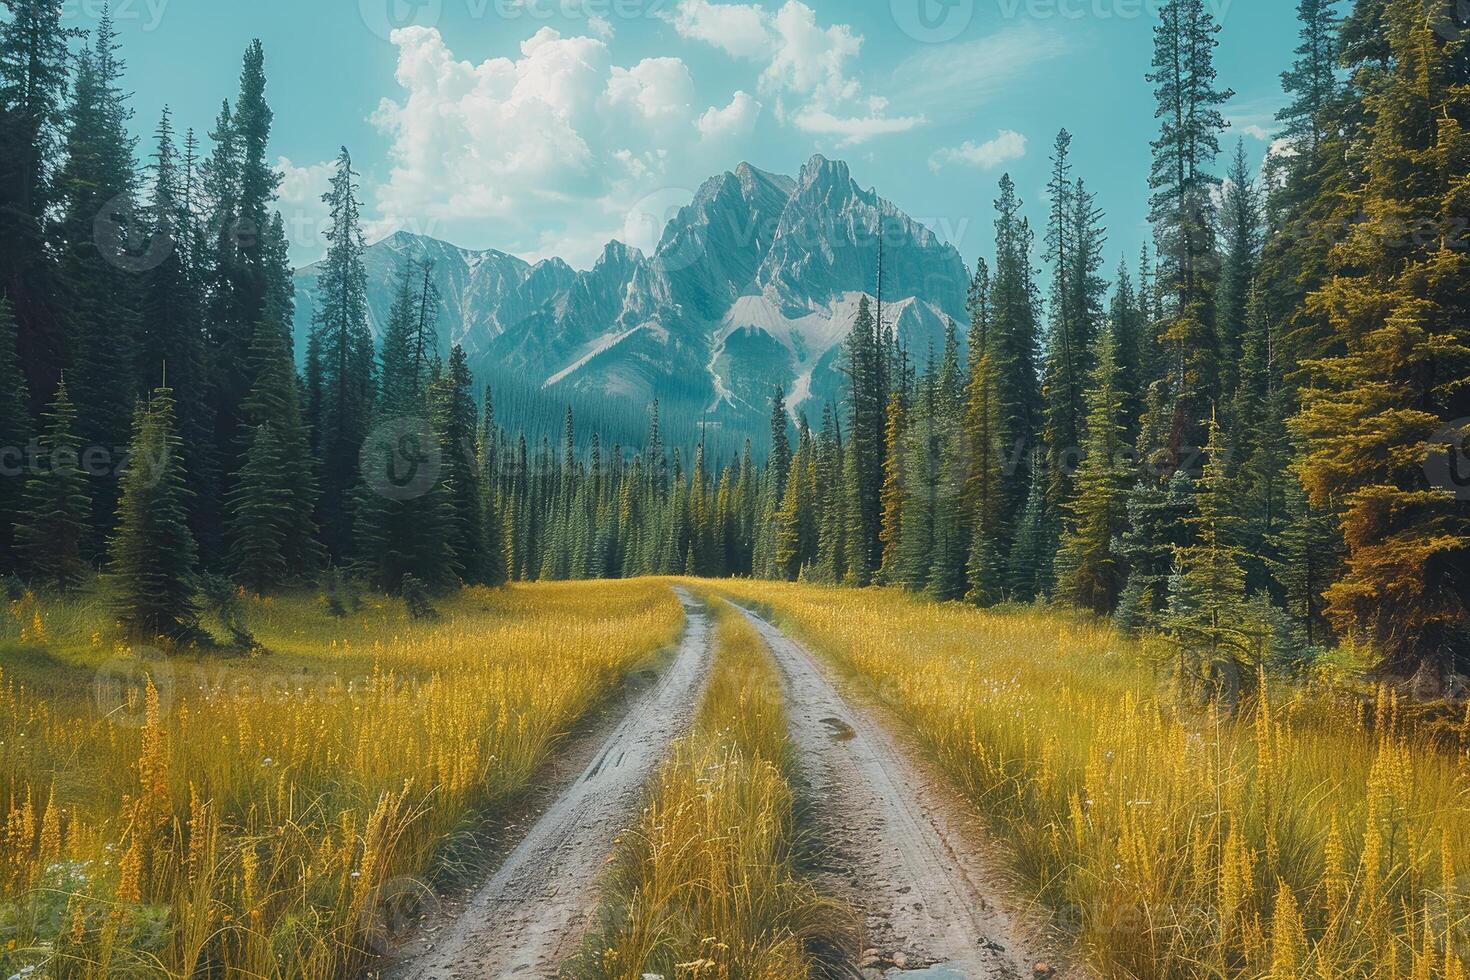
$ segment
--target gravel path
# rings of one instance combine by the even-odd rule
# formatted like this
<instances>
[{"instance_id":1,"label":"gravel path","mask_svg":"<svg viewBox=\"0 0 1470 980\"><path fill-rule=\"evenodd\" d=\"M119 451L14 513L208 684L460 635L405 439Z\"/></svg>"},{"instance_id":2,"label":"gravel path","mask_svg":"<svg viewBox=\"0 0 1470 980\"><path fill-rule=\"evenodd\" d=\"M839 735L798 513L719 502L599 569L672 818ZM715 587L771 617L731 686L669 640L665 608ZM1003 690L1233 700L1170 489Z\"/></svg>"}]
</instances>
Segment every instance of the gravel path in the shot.
<instances>
[{"instance_id":1,"label":"gravel path","mask_svg":"<svg viewBox=\"0 0 1470 980\"><path fill-rule=\"evenodd\" d=\"M509 978L537 980L556 976L558 965L577 950L598 900L596 877L613 849L616 835L637 820L646 784L672 743L690 728L712 660L708 616L684 589L677 590L688 620L675 659L658 681L639 697L578 778L551 803L432 949L392 973L403 978Z\"/></svg>"}]
</instances>

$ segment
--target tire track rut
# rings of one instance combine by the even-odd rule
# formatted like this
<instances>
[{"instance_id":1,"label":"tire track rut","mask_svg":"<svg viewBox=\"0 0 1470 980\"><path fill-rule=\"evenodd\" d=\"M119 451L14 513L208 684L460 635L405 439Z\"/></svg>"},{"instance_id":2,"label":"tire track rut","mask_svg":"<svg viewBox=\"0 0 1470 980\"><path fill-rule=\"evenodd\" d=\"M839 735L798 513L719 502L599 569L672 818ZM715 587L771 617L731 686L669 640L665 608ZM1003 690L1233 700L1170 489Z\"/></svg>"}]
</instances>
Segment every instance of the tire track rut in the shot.
<instances>
[{"instance_id":1,"label":"tire track rut","mask_svg":"<svg viewBox=\"0 0 1470 980\"><path fill-rule=\"evenodd\" d=\"M812 655L761 616L741 607L770 650L782 675L797 766L809 812L808 819L819 847L817 874L822 888L849 901L866 915L867 935L863 974L917 980L921 977L948 980L1031 977L1036 960L1021 927L1001 910L997 894L982 883L994 877L993 865L975 844L976 828L964 818L967 810L949 789L931 777L889 733L847 702Z\"/></svg>"},{"instance_id":2,"label":"tire track rut","mask_svg":"<svg viewBox=\"0 0 1470 980\"><path fill-rule=\"evenodd\" d=\"M581 775L561 792L469 902L437 945L395 974L405 978L511 978L533 980L555 976L562 961L575 951L598 905L597 876L614 846L616 835L637 820L647 782L676 739L690 729L713 658L707 612L681 587L676 592L685 609L686 626L675 658L658 682L646 691L611 733Z\"/></svg>"}]
</instances>

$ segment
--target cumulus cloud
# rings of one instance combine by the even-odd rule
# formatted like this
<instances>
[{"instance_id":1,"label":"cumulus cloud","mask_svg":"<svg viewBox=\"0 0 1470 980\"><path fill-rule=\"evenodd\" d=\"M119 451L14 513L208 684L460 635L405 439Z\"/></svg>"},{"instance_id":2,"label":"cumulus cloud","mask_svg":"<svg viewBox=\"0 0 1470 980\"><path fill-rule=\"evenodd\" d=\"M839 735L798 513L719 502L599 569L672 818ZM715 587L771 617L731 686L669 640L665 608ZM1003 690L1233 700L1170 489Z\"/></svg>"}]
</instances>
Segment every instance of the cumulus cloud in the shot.
<instances>
[{"instance_id":1,"label":"cumulus cloud","mask_svg":"<svg viewBox=\"0 0 1470 980\"><path fill-rule=\"evenodd\" d=\"M743 4L716 4L703 0L682 0L673 11L661 11L659 16L672 25L681 37L714 45L734 57L757 61L769 60L772 50L772 39L768 29L766 12L760 6Z\"/></svg>"},{"instance_id":2,"label":"cumulus cloud","mask_svg":"<svg viewBox=\"0 0 1470 980\"><path fill-rule=\"evenodd\" d=\"M744 91L736 91L728 107L711 107L699 118L698 127L703 136L708 139L747 136L753 129L762 107L760 103Z\"/></svg>"},{"instance_id":3,"label":"cumulus cloud","mask_svg":"<svg viewBox=\"0 0 1470 980\"><path fill-rule=\"evenodd\" d=\"M932 155L929 163L931 170L936 171L947 165L962 165L988 170L1025 157L1028 142L1025 136L1012 130L1001 130L995 137L982 143L967 141L958 147L942 148Z\"/></svg>"},{"instance_id":4,"label":"cumulus cloud","mask_svg":"<svg viewBox=\"0 0 1470 980\"><path fill-rule=\"evenodd\" d=\"M690 187L727 163L707 137L748 133L762 107L749 93L736 92L728 105L703 108L688 66L678 57L648 58L631 65L616 63L605 40L590 36L571 37L545 26L522 43L516 57L491 58L477 64L457 57L434 28L411 27L394 32L400 97L382 101L372 121L390 139L390 172L373 194L378 209L370 228L382 234L401 226L472 247L493 246L534 259L558 254L579 267L591 264L608 240L621 237L630 207L659 189Z\"/></svg>"},{"instance_id":5,"label":"cumulus cloud","mask_svg":"<svg viewBox=\"0 0 1470 980\"><path fill-rule=\"evenodd\" d=\"M847 74L848 63L860 53L863 37L855 34L849 26L840 24L825 28L818 26L814 10L797 0L789 0L775 15L771 23L776 42L770 62L762 73L761 82L765 88L774 91L786 90L816 98L821 103L827 105L858 97L859 85Z\"/></svg>"},{"instance_id":6,"label":"cumulus cloud","mask_svg":"<svg viewBox=\"0 0 1470 980\"><path fill-rule=\"evenodd\" d=\"M718 4L703 0L681 0L673 10L662 15L682 37L710 44L735 57L759 64L758 93L774 100L776 117L812 134L838 137L843 144L858 143L879 135L906 131L925 122L922 114L890 116L882 102L863 98L861 86L852 71L865 39L847 24L820 25L814 10L799 0L789 0L773 13L753 4Z\"/></svg>"},{"instance_id":7,"label":"cumulus cloud","mask_svg":"<svg viewBox=\"0 0 1470 980\"><path fill-rule=\"evenodd\" d=\"M613 66L607 88L607 96L610 104L630 106L646 120L683 120L688 118L694 93L694 82L686 65L679 58L662 57L646 59L630 69Z\"/></svg>"}]
</instances>

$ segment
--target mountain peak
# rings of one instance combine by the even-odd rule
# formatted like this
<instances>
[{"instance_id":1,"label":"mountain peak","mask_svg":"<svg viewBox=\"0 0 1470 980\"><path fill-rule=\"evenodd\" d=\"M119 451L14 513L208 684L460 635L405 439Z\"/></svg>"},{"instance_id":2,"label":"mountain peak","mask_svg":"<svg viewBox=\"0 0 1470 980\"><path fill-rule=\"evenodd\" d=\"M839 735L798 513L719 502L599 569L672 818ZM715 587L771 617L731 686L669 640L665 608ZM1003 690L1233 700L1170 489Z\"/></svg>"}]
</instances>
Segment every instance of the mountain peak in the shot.
<instances>
[{"instance_id":1,"label":"mountain peak","mask_svg":"<svg viewBox=\"0 0 1470 980\"><path fill-rule=\"evenodd\" d=\"M645 256L641 249L626 244L615 239L608 242L596 262L594 268L610 264L619 265L637 264L643 261Z\"/></svg>"},{"instance_id":2,"label":"mountain peak","mask_svg":"<svg viewBox=\"0 0 1470 980\"><path fill-rule=\"evenodd\" d=\"M801 169L797 182L801 188L809 188L820 183L824 185L845 185L851 181L850 169L844 161L832 161L819 153L813 155Z\"/></svg>"}]
</instances>

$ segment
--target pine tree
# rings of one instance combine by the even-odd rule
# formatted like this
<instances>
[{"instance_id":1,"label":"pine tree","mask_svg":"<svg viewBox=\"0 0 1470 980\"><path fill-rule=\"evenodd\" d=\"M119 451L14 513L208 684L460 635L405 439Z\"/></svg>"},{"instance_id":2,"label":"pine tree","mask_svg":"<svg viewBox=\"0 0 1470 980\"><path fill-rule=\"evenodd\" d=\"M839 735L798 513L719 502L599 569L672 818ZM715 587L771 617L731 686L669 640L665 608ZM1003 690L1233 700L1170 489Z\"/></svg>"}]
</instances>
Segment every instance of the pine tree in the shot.
<instances>
[{"instance_id":1,"label":"pine tree","mask_svg":"<svg viewBox=\"0 0 1470 980\"><path fill-rule=\"evenodd\" d=\"M195 545L187 524L186 501L188 495L174 425L174 404L171 390L160 386L136 409L133 435L129 447L129 463L123 475L117 525L109 546L111 602L121 624L130 633L143 637L185 638L197 628L197 610L194 600Z\"/></svg>"},{"instance_id":2,"label":"pine tree","mask_svg":"<svg viewBox=\"0 0 1470 980\"><path fill-rule=\"evenodd\" d=\"M1331 254L1339 272L1309 300L1328 317L1336 350L1314 362L1293 428L1308 444L1296 467L1313 506L1340 509L1347 550L1345 574L1328 589L1329 615L1341 633L1377 647L1385 670L1398 674L1420 673L1430 685L1450 671L1464 650L1470 618L1470 521L1450 479L1434 480L1432 473L1455 464L1455 450L1435 441L1441 430L1457 445L1464 440L1463 418L1470 417L1470 388L1462 382L1470 363L1470 311L1464 286L1470 267L1458 218L1470 209L1470 190L1463 178L1470 165L1470 87L1467 83L1462 40L1441 36L1419 0L1388 0L1383 6L1380 38L1391 55L1386 66L1362 68L1366 179L1355 195L1362 218ZM1434 229L1432 234L1404 234L1415 225Z\"/></svg>"},{"instance_id":3,"label":"pine tree","mask_svg":"<svg viewBox=\"0 0 1470 980\"><path fill-rule=\"evenodd\" d=\"M1299 482L1288 473L1285 480L1285 513L1279 529L1270 541L1274 554L1280 557L1269 562L1269 569L1275 581L1280 584L1285 609L1302 628L1308 647L1324 645L1330 638L1330 628L1326 615L1325 593L1340 568L1341 537L1332 514L1313 508Z\"/></svg>"},{"instance_id":4,"label":"pine tree","mask_svg":"<svg viewBox=\"0 0 1470 980\"><path fill-rule=\"evenodd\" d=\"M282 445L270 421L263 421L255 427L228 500L230 515L228 529L231 542L230 558L236 580L260 595L284 584L289 572L285 557L288 522L282 518L292 507Z\"/></svg>"},{"instance_id":5,"label":"pine tree","mask_svg":"<svg viewBox=\"0 0 1470 980\"><path fill-rule=\"evenodd\" d=\"M368 322L367 281L356 179L349 151L342 147L330 188L321 198L328 208L331 225L326 235L329 246L318 284L320 305L313 319L312 343L316 372L309 372L313 397L319 401L313 435L321 465L320 522L327 550L335 559L349 553L359 450L366 436L373 394L373 344Z\"/></svg>"},{"instance_id":6,"label":"pine tree","mask_svg":"<svg viewBox=\"0 0 1470 980\"><path fill-rule=\"evenodd\" d=\"M1166 603L1177 550L1191 542L1191 528L1186 523L1194 491L1189 473L1178 468L1162 486L1148 479L1138 481L1128 496L1126 530L1121 534L1115 549L1127 567L1127 578L1115 615L1117 625L1129 633L1159 628Z\"/></svg>"},{"instance_id":7,"label":"pine tree","mask_svg":"<svg viewBox=\"0 0 1470 980\"><path fill-rule=\"evenodd\" d=\"M1018 518L1009 556L1007 571L1011 593L1020 601L1029 602L1045 596L1048 586L1048 570L1051 566L1051 556L1047 553L1048 533L1046 526L1045 480L1044 471L1034 459L1031 467L1032 479L1024 506Z\"/></svg>"},{"instance_id":8,"label":"pine tree","mask_svg":"<svg viewBox=\"0 0 1470 980\"><path fill-rule=\"evenodd\" d=\"M922 591L929 586L934 554L936 513L940 483L940 456L938 435L936 430L937 384L931 355L930 368L920 383L920 388L906 428L905 456L903 465L904 497L901 521L902 531L898 567L898 581L911 591Z\"/></svg>"},{"instance_id":9,"label":"pine tree","mask_svg":"<svg viewBox=\"0 0 1470 980\"><path fill-rule=\"evenodd\" d=\"M0 20L0 296L8 298L16 330L14 346L24 371L29 413L37 414L43 409L63 370L68 343L66 326L56 313L60 298L53 253L44 236L58 199L53 179L55 159L64 131L72 42L85 32L65 26L68 11L58 0L6 0L7 16Z\"/></svg>"},{"instance_id":10,"label":"pine tree","mask_svg":"<svg viewBox=\"0 0 1470 980\"><path fill-rule=\"evenodd\" d=\"M1332 346L1330 325L1323 311L1305 302L1333 273L1331 250L1341 231L1357 222L1357 206L1351 191L1359 179L1358 167L1349 164L1350 146L1361 143L1362 120L1339 79L1339 19L1330 0L1303 0L1299 3L1300 41L1292 67L1281 76L1289 102L1276 116L1286 126L1282 138L1289 141L1292 152L1268 157L1266 206L1268 231L1260 263L1260 279L1268 311L1280 322L1281 349L1292 364L1322 356ZM1341 46L1345 52L1361 47L1344 36ZM1375 24L1371 29L1376 49L1382 34ZM1288 372L1287 382L1295 386L1294 372Z\"/></svg>"},{"instance_id":11,"label":"pine tree","mask_svg":"<svg viewBox=\"0 0 1470 980\"><path fill-rule=\"evenodd\" d=\"M1033 234L1020 212L1021 202L1008 175L1002 177L996 207L996 266L990 293L991 327L996 372L1001 384L1000 402L1004 413L1001 419L1002 430L1022 451L1019 466L1009 467L1005 484L1005 513L1018 512L1027 496L1032 474L1026 463L1036 455L1029 452L1041 435L1043 404L1038 369L1040 359L1036 293L1031 256Z\"/></svg>"},{"instance_id":12,"label":"pine tree","mask_svg":"<svg viewBox=\"0 0 1470 980\"><path fill-rule=\"evenodd\" d=\"M272 269L269 229L273 223L271 209L281 178L270 157L269 144L273 115L265 97L266 81L264 49L258 38L250 43L243 55L239 91L233 114L233 132L238 142L239 161L238 260L242 271L234 298L242 324L253 324L265 316L272 292L282 284L271 281L277 270Z\"/></svg>"},{"instance_id":13,"label":"pine tree","mask_svg":"<svg viewBox=\"0 0 1470 980\"><path fill-rule=\"evenodd\" d=\"M1098 275L1105 236L1098 225L1101 214L1082 181L1071 179L1069 157L1072 136L1062 129L1054 150L1052 179L1048 185L1051 207L1046 238L1052 270L1051 322L1042 389L1045 439L1048 449L1048 506L1057 515L1072 493L1071 476L1081 444L1084 410L1084 394L1090 369L1090 352L1101 318L1102 282Z\"/></svg>"},{"instance_id":14,"label":"pine tree","mask_svg":"<svg viewBox=\"0 0 1470 980\"><path fill-rule=\"evenodd\" d=\"M905 454L906 427L905 408L902 393L895 389L890 395L886 410L884 480L882 491L882 516L881 541L883 549L878 581L884 584L892 583L897 579L903 536L902 520L906 483L903 470Z\"/></svg>"},{"instance_id":15,"label":"pine tree","mask_svg":"<svg viewBox=\"0 0 1470 980\"><path fill-rule=\"evenodd\" d=\"M1257 191L1246 159L1243 141L1239 141L1225 181L1220 212L1220 219L1223 243L1221 268L1217 288L1216 308L1220 371L1218 396L1228 405L1234 397L1239 378L1238 372L1262 241L1262 214Z\"/></svg>"},{"instance_id":16,"label":"pine tree","mask_svg":"<svg viewBox=\"0 0 1470 980\"><path fill-rule=\"evenodd\" d=\"M1220 28L1201 0L1170 0L1162 6L1154 33L1153 72L1147 77L1154 85L1161 131L1153 146L1151 213L1165 284L1174 298L1161 334L1168 353L1170 395L1174 403L1169 448L1174 460L1197 429L1202 400L1217 390L1218 359L1213 302L1216 266L1213 193L1220 180L1209 172L1219 153L1219 134L1227 126L1219 109L1234 93L1215 88L1214 50Z\"/></svg>"},{"instance_id":17,"label":"pine tree","mask_svg":"<svg viewBox=\"0 0 1470 980\"><path fill-rule=\"evenodd\" d=\"M848 399L850 408L847 451L852 458L851 473L854 481L849 489L852 578L857 584L866 585L881 563L881 493L883 478L885 410L887 395L884 366L886 354L882 341L882 328L866 295L860 299L856 320L847 340Z\"/></svg>"},{"instance_id":18,"label":"pine tree","mask_svg":"<svg viewBox=\"0 0 1470 980\"><path fill-rule=\"evenodd\" d=\"M12 571L12 530L18 515L23 492L25 450L31 439L31 430L24 373L16 352L16 328L8 300L0 294L0 453L4 454L0 461L0 571Z\"/></svg>"},{"instance_id":19,"label":"pine tree","mask_svg":"<svg viewBox=\"0 0 1470 980\"><path fill-rule=\"evenodd\" d=\"M87 494L87 477L78 464L82 446L75 432L76 412L63 377L45 419L46 428L39 441L41 469L32 472L25 483L24 497L15 528L15 546L30 577L63 590L82 583L89 569L83 557L83 546L88 534L91 502Z\"/></svg>"},{"instance_id":20,"label":"pine tree","mask_svg":"<svg viewBox=\"0 0 1470 980\"><path fill-rule=\"evenodd\" d=\"M970 516L967 509L968 478L970 467L970 447L964 425L966 379L960 363L956 325L951 319L946 325L944 349L935 381L934 430L937 469L935 475L937 481L933 517L933 543L927 588L931 595L943 601L961 599L967 592L967 561L970 549Z\"/></svg>"},{"instance_id":21,"label":"pine tree","mask_svg":"<svg viewBox=\"0 0 1470 980\"><path fill-rule=\"evenodd\" d=\"M777 576L787 581L796 581L802 570L815 558L817 530L814 502L815 490L815 452L812 438L804 416L799 419L797 449L792 458L781 507L777 517L774 563Z\"/></svg>"},{"instance_id":22,"label":"pine tree","mask_svg":"<svg viewBox=\"0 0 1470 980\"><path fill-rule=\"evenodd\" d=\"M246 48L242 61L238 94L234 106L224 105L211 136L216 145L204 173L205 192L211 204L210 226L214 236L208 247L209 282L208 329L213 356L211 390L221 471L230 474L239 470L239 457L251 441L249 431L254 425L244 404L257 384L255 349L259 323L271 321L290 324L290 267L282 268L283 231L272 209L280 179L268 154L273 114L265 98L266 82L263 47L257 39ZM289 433L276 426L284 450L291 451Z\"/></svg>"},{"instance_id":23,"label":"pine tree","mask_svg":"<svg viewBox=\"0 0 1470 980\"><path fill-rule=\"evenodd\" d=\"M1338 67L1338 35L1339 21L1333 0L1299 0L1297 12L1301 27L1300 42L1295 51L1296 58L1290 70L1282 73L1283 90L1291 97L1291 102L1277 113L1276 119L1285 124L1283 135L1307 155L1312 155L1327 137L1325 111L1339 96Z\"/></svg>"},{"instance_id":24,"label":"pine tree","mask_svg":"<svg viewBox=\"0 0 1470 980\"><path fill-rule=\"evenodd\" d=\"M1146 334L1147 328L1126 264L1120 261L1115 290L1108 317L1108 327L1116 341L1117 383L1123 402L1124 439L1129 446L1137 446L1146 389L1151 365Z\"/></svg>"},{"instance_id":25,"label":"pine tree","mask_svg":"<svg viewBox=\"0 0 1470 980\"><path fill-rule=\"evenodd\" d=\"M1121 422L1124 401L1117 386L1116 343L1106 330L1099 340L1087 401L1086 438L1076 480L1077 495L1067 506L1069 517L1057 561L1058 574L1057 591L1059 598L1102 615L1113 611L1123 584L1123 570L1114 551L1114 538L1123 530L1127 515L1126 501L1131 471L1126 454L1125 430Z\"/></svg>"},{"instance_id":26,"label":"pine tree","mask_svg":"<svg viewBox=\"0 0 1470 980\"><path fill-rule=\"evenodd\" d=\"M1154 31L1153 71L1147 78L1154 86L1161 131L1153 145L1154 155L1150 178L1152 211L1160 257L1165 262L1170 287L1175 292L1176 316L1198 304L1207 324L1213 250L1213 208L1210 192L1220 181L1208 172L1219 153L1219 133L1227 127L1219 108L1233 96L1233 91L1215 89L1214 51L1220 27L1201 0L1168 0L1160 11Z\"/></svg>"},{"instance_id":27,"label":"pine tree","mask_svg":"<svg viewBox=\"0 0 1470 980\"><path fill-rule=\"evenodd\" d=\"M1232 435L1232 466L1238 461L1239 513L1242 518L1242 545L1247 553L1247 587L1254 594L1270 588L1269 564L1278 556L1274 542L1286 516L1286 494L1296 481L1289 471L1293 450L1287 428L1291 393L1284 377L1279 343L1273 324L1269 323L1261 290L1256 289L1253 296L1232 417L1236 431Z\"/></svg>"},{"instance_id":28,"label":"pine tree","mask_svg":"<svg viewBox=\"0 0 1470 980\"><path fill-rule=\"evenodd\" d=\"M457 343L451 350L448 368L432 396L434 427L441 446L442 460L440 485L446 508L447 543L454 572L464 581L473 584L484 583L486 559L481 487L473 450L476 428L476 410L472 395L473 380L464 351Z\"/></svg>"},{"instance_id":29,"label":"pine tree","mask_svg":"<svg viewBox=\"0 0 1470 980\"><path fill-rule=\"evenodd\" d=\"M970 291L971 324L968 339L969 372L965 424L970 463L966 490L970 537L966 568L969 601L988 606L1000 600L1005 592L1003 543L1008 537L1004 471L1007 436L1004 427L1004 414L991 319L989 271L983 260L979 261Z\"/></svg>"},{"instance_id":30,"label":"pine tree","mask_svg":"<svg viewBox=\"0 0 1470 980\"><path fill-rule=\"evenodd\" d=\"M481 496L479 505L483 530L483 583L491 587L500 587L509 580L510 568L507 545L509 538L505 530L505 515L503 510L497 468L498 437L495 421L494 405L490 388L485 386L481 422L477 444L477 463Z\"/></svg>"},{"instance_id":31,"label":"pine tree","mask_svg":"<svg viewBox=\"0 0 1470 980\"><path fill-rule=\"evenodd\" d=\"M1172 579L1165 627L1180 652L1181 682L1200 690L1210 699L1232 705L1242 685L1248 685L1259 667L1260 638L1251 632L1244 604L1245 588L1244 551L1237 545L1238 519L1233 515L1232 484L1227 473L1225 445L1217 420L1212 417L1205 451L1206 460L1197 492L1193 495L1194 515L1187 520L1195 540L1175 552L1176 570Z\"/></svg>"},{"instance_id":32,"label":"pine tree","mask_svg":"<svg viewBox=\"0 0 1470 980\"><path fill-rule=\"evenodd\" d=\"M129 438L130 415L136 396L137 278L130 264L132 241L140 232L135 206L134 141L126 129L129 112L121 85L122 63L116 59L116 37L109 17L100 18L91 46L81 52L67 115L66 160L56 181L60 272L74 355L70 375L78 412L78 433L87 446L105 447L118 460ZM116 472L93 482L93 527L104 539L113 522L120 488Z\"/></svg>"},{"instance_id":33,"label":"pine tree","mask_svg":"<svg viewBox=\"0 0 1470 980\"><path fill-rule=\"evenodd\" d=\"M397 289L379 350L379 383L372 421L376 435L363 446L361 462L364 481L356 508L356 552L375 586L397 593L406 574L435 587L449 585L453 576L453 564L446 560L449 532L440 472L444 450L433 425L429 394L435 378L417 355L417 338L422 334L417 275L412 265L401 268ZM541 567L538 506L548 499L541 474L533 488L523 444L517 466L522 483L512 504L517 577L531 579Z\"/></svg>"},{"instance_id":34,"label":"pine tree","mask_svg":"<svg viewBox=\"0 0 1470 980\"><path fill-rule=\"evenodd\" d=\"M779 385L773 395L770 421L771 449L764 475L759 526L755 544L754 557L755 575L767 578L776 578L779 574L776 559L776 531L780 513L785 499L786 482L791 466L791 453L788 432L790 421L785 405L784 391ZM648 450L650 465L656 457L657 441L651 438ZM659 484L656 476L651 473L650 478L654 485Z\"/></svg>"},{"instance_id":35,"label":"pine tree","mask_svg":"<svg viewBox=\"0 0 1470 980\"><path fill-rule=\"evenodd\" d=\"M147 389L167 382L180 394L177 405L180 448L187 480L193 492L189 505L190 525L204 561L214 560L220 549L220 480L214 443L214 420L207 392L210 368L204 328L204 296L198 272L193 266L198 234L193 207L193 159L186 157L181 171L169 110L165 108L155 132L155 147L151 169L151 198L144 217L149 246L167 254L153 253L140 276L137 378Z\"/></svg>"},{"instance_id":36,"label":"pine tree","mask_svg":"<svg viewBox=\"0 0 1470 980\"><path fill-rule=\"evenodd\" d=\"M259 323L251 350L249 370L255 381L248 396L240 406L250 439L240 457L242 461L228 498L230 550L238 575L245 576L241 563L246 554L271 542L281 549L279 564L251 560L251 586L262 592L285 584L286 577L311 574L319 568L321 555L314 518L317 490L309 440L300 411L298 382L290 352L288 329L273 316ZM268 567L276 568L279 574L270 580L254 573ZM262 494L258 481L274 480L269 493ZM251 456L264 453L275 457L275 462ZM269 427L269 436L262 436L261 427ZM251 511L248 518L241 508Z\"/></svg>"},{"instance_id":37,"label":"pine tree","mask_svg":"<svg viewBox=\"0 0 1470 980\"><path fill-rule=\"evenodd\" d=\"M846 542L848 527L846 507L848 500L844 479L855 477L856 455L850 452L845 455L851 463L845 464L841 434L830 403L824 406L821 431L818 440L816 464L816 488L819 506L818 551L815 572L819 581L832 584L841 583L847 571L846 562L850 556L861 559L860 555L849 555Z\"/></svg>"}]
</instances>

